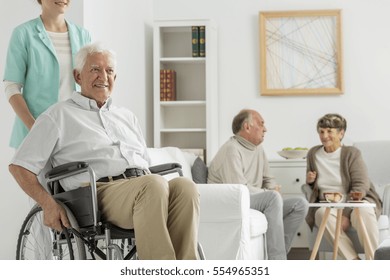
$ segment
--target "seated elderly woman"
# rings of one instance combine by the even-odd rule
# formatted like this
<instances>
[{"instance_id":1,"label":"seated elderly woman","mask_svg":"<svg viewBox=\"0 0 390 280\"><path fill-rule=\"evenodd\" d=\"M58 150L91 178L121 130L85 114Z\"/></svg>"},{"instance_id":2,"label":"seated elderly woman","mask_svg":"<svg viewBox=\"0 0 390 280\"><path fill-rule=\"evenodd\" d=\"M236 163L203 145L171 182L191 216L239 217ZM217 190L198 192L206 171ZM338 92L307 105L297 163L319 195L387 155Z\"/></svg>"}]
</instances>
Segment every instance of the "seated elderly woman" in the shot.
<instances>
[{"instance_id":1,"label":"seated elderly woman","mask_svg":"<svg viewBox=\"0 0 390 280\"><path fill-rule=\"evenodd\" d=\"M335 114L326 114L318 120L317 126L317 130L322 145L315 146L310 149L307 156L307 175L306 182L313 190L309 202L318 202L324 200L324 193L329 192L337 192L341 193L344 201L348 199L352 192L358 191L363 193L363 200L376 204L376 208L360 208L360 214L364 222L368 232L368 237L373 249L378 246L379 233L377 223L377 219L381 213L382 203L368 177L366 166L359 150L352 146L346 146L341 143L347 127L347 122L341 115ZM357 231L360 243L364 245L363 238L363 233L358 221L355 211L351 208L343 209L342 228L339 241L339 252L342 257L346 259L360 259L351 241L344 231L353 226ZM325 230L325 238L333 244L337 216L336 209L332 208L329 216ZM319 227L324 216L325 208L310 208L306 220L312 230L314 223Z\"/></svg>"}]
</instances>

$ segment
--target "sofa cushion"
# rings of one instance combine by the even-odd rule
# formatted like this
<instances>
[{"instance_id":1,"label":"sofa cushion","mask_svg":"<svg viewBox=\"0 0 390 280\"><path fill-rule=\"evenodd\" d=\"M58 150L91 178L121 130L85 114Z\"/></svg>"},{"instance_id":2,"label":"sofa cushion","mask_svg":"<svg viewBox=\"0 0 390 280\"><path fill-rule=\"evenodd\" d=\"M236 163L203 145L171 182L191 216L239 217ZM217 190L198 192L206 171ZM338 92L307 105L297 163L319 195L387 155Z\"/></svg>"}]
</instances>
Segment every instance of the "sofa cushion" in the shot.
<instances>
[{"instance_id":1,"label":"sofa cushion","mask_svg":"<svg viewBox=\"0 0 390 280\"><path fill-rule=\"evenodd\" d=\"M192 166L191 170L193 181L196 183L202 184L206 184L207 183L208 169L206 165L200 157L197 157Z\"/></svg>"},{"instance_id":2,"label":"sofa cushion","mask_svg":"<svg viewBox=\"0 0 390 280\"><path fill-rule=\"evenodd\" d=\"M178 163L182 165L183 176L192 179L191 168L192 163L196 159L194 154L192 158L188 155L184 155L183 151L176 147L165 147L161 148L148 148L148 153L151 160L150 165L156 165L166 163Z\"/></svg>"}]
</instances>

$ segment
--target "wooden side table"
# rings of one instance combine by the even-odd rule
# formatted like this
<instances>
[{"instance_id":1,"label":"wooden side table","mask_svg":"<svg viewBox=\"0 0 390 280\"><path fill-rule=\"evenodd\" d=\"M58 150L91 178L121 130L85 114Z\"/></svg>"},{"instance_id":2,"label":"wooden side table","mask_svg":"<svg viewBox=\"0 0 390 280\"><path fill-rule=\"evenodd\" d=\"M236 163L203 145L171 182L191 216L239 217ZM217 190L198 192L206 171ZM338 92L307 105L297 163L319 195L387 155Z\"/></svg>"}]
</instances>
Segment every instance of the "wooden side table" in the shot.
<instances>
[{"instance_id":1,"label":"wooden side table","mask_svg":"<svg viewBox=\"0 0 390 280\"><path fill-rule=\"evenodd\" d=\"M337 217L336 228L333 251L333 260L337 259L338 248L338 244L341 231L342 212L345 207L355 208L356 214L359 222L363 230L364 247L366 259L373 259L374 253L372 246L368 238L367 230L364 222L361 217L360 213L359 208L376 207L375 203L361 202L335 203L322 202L324 203L309 203L309 207L326 207L325 211L324 216L317 234L316 240L309 260L314 260L324 233L326 224L332 207L337 209Z\"/></svg>"}]
</instances>

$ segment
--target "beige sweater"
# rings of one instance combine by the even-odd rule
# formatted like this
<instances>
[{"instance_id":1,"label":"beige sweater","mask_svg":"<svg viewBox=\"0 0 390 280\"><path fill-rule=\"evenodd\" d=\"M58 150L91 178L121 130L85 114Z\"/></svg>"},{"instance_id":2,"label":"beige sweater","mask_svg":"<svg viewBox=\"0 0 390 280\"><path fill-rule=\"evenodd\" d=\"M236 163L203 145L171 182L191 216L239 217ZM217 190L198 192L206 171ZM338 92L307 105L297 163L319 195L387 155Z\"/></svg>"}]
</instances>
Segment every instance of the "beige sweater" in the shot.
<instances>
[{"instance_id":1,"label":"beige sweater","mask_svg":"<svg viewBox=\"0 0 390 280\"><path fill-rule=\"evenodd\" d=\"M340 160L340 170L342 182L346 193L348 194L352 191L361 191L364 195L363 199L376 204L376 212L378 218L382 211L382 203L380 199L368 177L367 169L364 162L360 151L356 148L352 146L342 146ZM314 154L324 146L319 145L310 149L307 156L307 171L314 171L318 172ZM316 181L309 186L314 190L309 200L310 203L317 202L319 201L319 190ZM315 212L318 208L311 207L309 210L306 220L311 229L314 225L314 218ZM345 208L343 211L343 215L349 217L352 210L351 208Z\"/></svg>"},{"instance_id":2,"label":"beige sweater","mask_svg":"<svg viewBox=\"0 0 390 280\"><path fill-rule=\"evenodd\" d=\"M220 149L210 164L208 171L208 183L225 183L242 184L246 185L251 193L255 193L264 191L264 189L271 189L275 188L274 178L270 175L268 163L263 147L261 145L257 146L251 143L245 139L237 135L230 138Z\"/></svg>"}]
</instances>

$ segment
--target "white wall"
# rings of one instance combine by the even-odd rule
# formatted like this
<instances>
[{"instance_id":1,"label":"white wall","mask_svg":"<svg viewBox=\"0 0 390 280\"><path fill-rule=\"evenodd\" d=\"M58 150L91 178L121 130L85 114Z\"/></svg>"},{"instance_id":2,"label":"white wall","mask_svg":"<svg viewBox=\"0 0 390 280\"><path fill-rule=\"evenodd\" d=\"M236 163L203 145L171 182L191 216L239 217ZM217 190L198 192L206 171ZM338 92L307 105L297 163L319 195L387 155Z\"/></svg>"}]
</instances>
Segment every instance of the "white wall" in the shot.
<instances>
[{"instance_id":1,"label":"white wall","mask_svg":"<svg viewBox=\"0 0 390 280\"><path fill-rule=\"evenodd\" d=\"M117 53L119 58L118 75L114 99L116 103L129 107L138 115L149 145L152 141L152 19L191 18L213 18L218 25L219 39L219 101L220 145L231 135L230 126L231 119L242 108L249 107L259 110L265 119L268 130L264 145L269 158L278 158L276 151L286 146L311 146L319 142L314 129L317 118L327 112L340 112L350 121L345 142L375 139L390 139L390 132L388 128L390 96L390 81L388 77L390 61L390 38L388 34L390 2L386 0L371 1L367 0L271 0L199 0L195 1L183 0L87 0L81 1L73 0L68 18L77 23L82 24L91 31L94 40L107 41ZM275 97L259 96L259 67L258 12L265 10L291 10L293 9L343 9L343 29L344 45L345 93L340 96ZM0 241L0 259L13 259L15 254L17 232L30 206L26 197L17 186L7 169L8 163L14 151L7 147L14 115L3 94L0 94L0 126L2 130L0 141L0 171L2 182L0 189L0 203L2 211L0 215L1 232ZM3 3L0 12L0 74L2 78L8 40L14 26L38 15L40 10L34 0L14 0Z\"/></svg>"},{"instance_id":2,"label":"white wall","mask_svg":"<svg viewBox=\"0 0 390 280\"><path fill-rule=\"evenodd\" d=\"M133 111L139 118L148 145L153 145L153 106L152 99L153 95L152 72L152 41L153 37L152 20L152 0L116 0L112 1L102 0L84 0L84 26L91 32L93 40L105 42L114 49L117 54L118 65L117 76L113 98L114 103L127 107Z\"/></svg>"},{"instance_id":3,"label":"white wall","mask_svg":"<svg viewBox=\"0 0 390 280\"><path fill-rule=\"evenodd\" d=\"M339 112L350 122L345 139L345 144L360 140L381 139L390 139L389 121L390 87L389 71L390 59L390 37L386 35L390 24L390 18L387 14L390 7L390 1L382 0L371 1L367 0L274 0L270 1L252 0L198 0L193 2L178 0L154 0L154 19L187 18L210 18L215 20L218 26L219 40L219 121L220 145L231 135L231 120L240 109L247 107L256 109L263 115L268 129L264 144L269 158L280 158L275 152L286 146L309 147L320 142L315 131L316 120L326 112ZM258 12L269 10L298 10L301 9L343 9L344 64L345 93L340 96L273 97L259 96L259 41Z\"/></svg>"}]
</instances>

